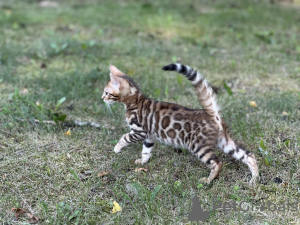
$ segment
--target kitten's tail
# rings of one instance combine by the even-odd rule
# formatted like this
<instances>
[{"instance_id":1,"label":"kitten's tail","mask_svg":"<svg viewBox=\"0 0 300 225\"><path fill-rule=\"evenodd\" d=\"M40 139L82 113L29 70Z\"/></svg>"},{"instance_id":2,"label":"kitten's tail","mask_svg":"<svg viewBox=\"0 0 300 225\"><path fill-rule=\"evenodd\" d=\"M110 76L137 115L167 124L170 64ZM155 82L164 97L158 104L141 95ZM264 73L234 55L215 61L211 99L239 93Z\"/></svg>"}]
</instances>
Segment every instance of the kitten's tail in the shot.
<instances>
[{"instance_id":1,"label":"kitten's tail","mask_svg":"<svg viewBox=\"0 0 300 225\"><path fill-rule=\"evenodd\" d=\"M221 116L219 111L219 107L217 103L217 99L215 94L211 86L207 81L202 75L192 68L186 65L183 65L178 63L170 64L163 67L162 69L166 71L176 71L184 75L191 81L197 92L197 94L201 104L209 115L212 116L215 121L219 126L221 133L223 129L223 127L221 123Z\"/></svg>"}]
</instances>

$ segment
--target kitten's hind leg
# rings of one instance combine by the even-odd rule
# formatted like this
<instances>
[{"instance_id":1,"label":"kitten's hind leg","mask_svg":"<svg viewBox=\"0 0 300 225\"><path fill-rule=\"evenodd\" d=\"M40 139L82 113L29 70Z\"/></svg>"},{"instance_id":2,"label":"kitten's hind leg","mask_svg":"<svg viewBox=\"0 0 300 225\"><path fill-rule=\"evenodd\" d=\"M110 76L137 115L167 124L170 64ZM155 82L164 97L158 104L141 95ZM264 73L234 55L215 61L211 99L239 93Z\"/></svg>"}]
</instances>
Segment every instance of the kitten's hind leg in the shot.
<instances>
[{"instance_id":1,"label":"kitten's hind leg","mask_svg":"<svg viewBox=\"0 0 300 225\"><path fill-rule=\"evenodd\" d=\"M143 144L142 157L142 158L136 160L135 163L136 164L142 164L142 165L147 163L149 160L151 156L151 152L153 148L154 144L154 142L148 139L146 139Z\"/></svg>"},{"instance_id":2,"label":"kitten's hind leg","mask_svg":"<svg viewBox=\"0 0 300 225\"><path fill-rule=\"evenodd\" d=\"M220 172L222 167L222 163L218 158L213 151L214 147L212 146L207 145L205 146L201 145L195 147L192 152L199 160L207 165L211 170L210 174L208 178L205 177L200 179L200 183L201 182L209 184L213 179L217 178Z\"/></svg>"},{"instance_id":3,"label":"kitten's hind leg","mask_svg":"<svg viewBox=\"0 0 300 225\"><path fill-rule=\"evenodd\" d=\"M245 149L238 146L236 144L230 137L224 138L226 137L223 137L219 139L218 143L218 147L226 153L238 160L241 161L247 165L251 171L252 177L249 183L252 185L256 183L256 182L259 178L259 172L256 160L254 154Z\"/></svg>"}]
</instances>

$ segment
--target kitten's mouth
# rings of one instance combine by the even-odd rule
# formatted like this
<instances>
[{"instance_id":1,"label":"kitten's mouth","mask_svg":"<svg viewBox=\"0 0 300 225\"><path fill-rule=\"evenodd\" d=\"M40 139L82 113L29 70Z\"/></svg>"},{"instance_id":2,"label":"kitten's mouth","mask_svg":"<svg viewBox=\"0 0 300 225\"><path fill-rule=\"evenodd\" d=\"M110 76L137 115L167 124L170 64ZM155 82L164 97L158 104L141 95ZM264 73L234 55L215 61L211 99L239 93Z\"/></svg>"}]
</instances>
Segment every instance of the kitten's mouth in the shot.
<instances>
[{"instance_id":1,"label":"kitten's mouth","mask_svg":"<svg viewBox=\"0 0 300 225\"><path fill-rule=\"evenodd\" d=\"M109 100L103 100L105 103L109 105L115 103L113 101Z\"/></svg>"}]
</instances>

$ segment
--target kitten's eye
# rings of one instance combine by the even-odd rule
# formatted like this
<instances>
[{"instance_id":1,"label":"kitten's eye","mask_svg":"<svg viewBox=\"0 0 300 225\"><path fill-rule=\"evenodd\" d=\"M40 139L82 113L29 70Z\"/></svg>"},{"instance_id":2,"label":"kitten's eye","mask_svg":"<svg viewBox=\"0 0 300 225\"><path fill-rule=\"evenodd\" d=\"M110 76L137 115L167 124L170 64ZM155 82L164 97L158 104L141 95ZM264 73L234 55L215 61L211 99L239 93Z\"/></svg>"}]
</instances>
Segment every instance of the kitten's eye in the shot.
<instances>
[{"instance_id":1,"label":"kitten's eye","mask_svg":"<svg viewBox=\"0 0 300 225\"><path fill-rule=\"evenodd\" d=\"M105 92L106 95L108 95L108 92Z\"/></svg>"}]
</instances>

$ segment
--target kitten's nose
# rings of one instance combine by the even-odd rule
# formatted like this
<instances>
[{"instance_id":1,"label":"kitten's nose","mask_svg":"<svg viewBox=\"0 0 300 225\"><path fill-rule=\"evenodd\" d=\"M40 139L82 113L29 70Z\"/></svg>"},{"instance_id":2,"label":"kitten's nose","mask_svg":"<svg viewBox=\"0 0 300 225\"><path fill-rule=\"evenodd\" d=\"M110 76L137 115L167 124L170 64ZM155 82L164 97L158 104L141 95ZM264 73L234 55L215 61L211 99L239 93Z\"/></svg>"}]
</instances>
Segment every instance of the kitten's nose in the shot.
<instances>
[{"instance_id":1,"label":"kitten's nose","mask_svg":"<svg viewBox=\"0 0 300 225\"><path fill-rule=\"evenodd\" d=\"M104 93L101 98L104 99L105 95L104 97Z\"/></svg>"}]
</instances>

